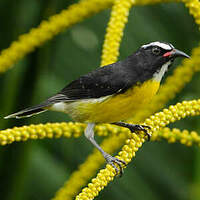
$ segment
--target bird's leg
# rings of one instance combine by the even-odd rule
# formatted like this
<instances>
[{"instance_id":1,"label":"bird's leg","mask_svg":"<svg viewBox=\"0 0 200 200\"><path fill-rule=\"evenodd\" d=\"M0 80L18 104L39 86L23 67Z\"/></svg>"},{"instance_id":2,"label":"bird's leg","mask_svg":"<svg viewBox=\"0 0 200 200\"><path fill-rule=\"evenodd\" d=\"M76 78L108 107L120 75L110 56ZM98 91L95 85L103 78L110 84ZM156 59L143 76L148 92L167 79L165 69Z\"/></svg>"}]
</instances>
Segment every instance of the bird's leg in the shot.
<instances>
[{"instance_id":1,"label":"bird's leg","mask_svg":"<svg viewBox=\"0 0 200 200\"><path fill-rule=\"evenodd\" d=\"M121 176L123 173L123 169L122 164L126 165L127 164L123 161L119 159L112 156L104 151L95 140L94 137L94 128L95 124L93 123L88 123L87 127L86 128L84 133L87 139L101 152L107 163L113 166L117 174L120 173ZM119 172L119 169L114 165L117 164L119 166L120 170Z\"/></svg>"},{"instance_id":2,"label":"bird's leg","mask_svg":"<svg viewBox=\"0 0 200 200\"><path fill-rule=\"evenodd\" d=\"M132 132L139 131L144 131L148 138L148 140L150 140L151 134L146 130L148 129L152 129L148 126L143 125L131 124L123 122L114 122L116 123L112 123L112 124L127 128Z\"/></svg>"}]
</instances>

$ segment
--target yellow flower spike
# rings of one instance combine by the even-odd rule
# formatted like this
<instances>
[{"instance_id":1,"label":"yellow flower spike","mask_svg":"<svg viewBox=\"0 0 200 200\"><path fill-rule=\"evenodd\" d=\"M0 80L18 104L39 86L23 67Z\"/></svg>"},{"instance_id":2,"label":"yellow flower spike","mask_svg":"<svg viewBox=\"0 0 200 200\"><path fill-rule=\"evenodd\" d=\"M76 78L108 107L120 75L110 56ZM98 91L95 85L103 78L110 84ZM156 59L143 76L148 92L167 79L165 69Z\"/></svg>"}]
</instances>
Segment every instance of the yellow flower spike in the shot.
<instances>
[{"instance_id":1,"label":"yellow flower spike","mask_svg":"<svg viewBox=\"0 0 200 200\"><path fill-rule=\"evenodd\" d=\"M17 61L23 57L28 53L32 51L37 47L42 45L42 44L56 35L63 30L71 25L81 21L86 17L90 15L98 12L110 6L114 0L83 0L78 3L70 6L68 9L64 10L59 14L53 16L49 18L49 21L44 21L36 28L31 29L29 33L19 36L19 39L11 44L9 48L2 51L0 57L0 72L3 72L10 68ZM141 1L137 0L137 1L130 0L125 6L130 7L132 2L133 5L143 5L153 3L168 2L172 2L172 0L159 1ZM127 20L126 17L127 13L126 13L125 9L120 9L123 11L120 14L125 16L122 19L122 23L118 23L118 29L123 28L123 27ZM118 49L119 44L114 42L113 45L105 44L105 48L114 46L114 49ZM122 33L120 33L115 37L115 41L119 43L121 39ZM113 57L117 57L118 53L117 51L112 50L110 55L116 55ZM108 40L112 41L112 36L108 36ZM111 58L106 61L111 62ZM196 18L197 23L200 21ZM195 12L191 11L192 15ZM195 18L199 16L194 15ZM112 27L112 24L109 26Z\"/></svg>"},{"instance_id":2,"label":"yellow flower spike","mask_svg":"<svg viewBox=\"0 0 200 200\"><path fill-rule=\"evenodd\" d=\"M83 185L87 184L88 180L93 177L97 170L104 162L105 164L105 160L96 149L93 151L95 152L88 156L88 157L84 163L79 166L79 170L76 171L72 173L69 179L59 191L58 191L53 199L54 200L67 199L65 200L71 199L75 198L74 197L80 190ZM118 146L125 140L126 136L126 134L122 131L119 135L115 135L104 140L102 143L101 147L107 152L112 154L119 148ZM107 179L106 178L100 174L99 176L103 182ZM113 173L115 172L110 165L108 165L110 169L111 168ZM105 126L98 126L96 127L101 127L105 128ZM101 188L101 184L97 186ZM92 180L92 183L96 181Z\"/></svg>"},{"instance_id":3,"label":"yellow flower spike","mask_svg":"<svg viewBox=\"0 0 200 200\"><path fill-rule=\"evenodd\" d=\"M86 125L81 123L75 123L69 122L71 123L51 123L34 125L19 127L14 127L13 129L9 129L0 131L0 144L9 144L13 142L25 141L29 139L36 139L53 138L68 137L66 138L73 137L80 137L83 133ZM95 129L95 133L101 136L107 136L108 134L117 135L120 137L122 137L117 134L123 133L125 136L127 132L128 133L127 129L118 127L116 128L115 126L97 125ZM113 143L113 145L117 145L115 144Z\"/></svg>"},{"instance_id":4,"label":"yellow flower spike","mask_svg":"<svg viewBox=\"0 0 200 200\"><path fill-rule=\"evenodd\" d=\"M92 174L91 171L93 170L88 170L91 168L87 167L86 166L87 170L86 173L84 170L79 172L80 175L84 176L85 174L86 178L86 181L84 181L84 178L82 182L81 180L83 179L78 178L80 185L82 185L86 183L88 174ZM94 170L95 172L96 167L98 168L98 163L97 166L93 165L94 164L96 164L96 162L98 159L99 158L102 162L101 165L104 161L104 159L100 156L96 156L97 158L92 161L91 159L91 166L95 167L94 168L93 172ZM118 136L114 136L116 137L116 141L118 141L118 142L115 143L118 144L119 142L119 138L122 136L124 138L125 138L125 134L122 133L120 137L120 135ZM131 149L135 143L135 140L132 141L132 144L130 141L130 140L126 142L131 144ZM193 132L193 137L196 138L196 137L199 138L196 132ZM133 136L137 141L139 140L137 135L133 134ZM108 150L110 147L110 142L108 142L107 144ZM73 185L77 187L77 181L75 181ZM73 193L71 193L71 198L73 197ZM100 153L96 151L96 153L97 155ZM68 199L67 197L70 195L67 195L66 198L66 199ZM49 127L52 124L48 124ZM107 150L106 146L104 147L102 148L105 148ZM35 125L32 125L32 129L34 126ZM65 125L65 123L61 123L64 125ZM67 191L70 191L68 190L67 189L66 187L66 190ZM141 145L140 143L138 147ZM71 188L69 185L69 189ZM74 188L75 190L78 188ZM60 198L56 198L54 199L58 199ZM113 139L110 140L113 141ZM65 196L64 194L63 198ZM196 105L195 103L194 106ZM170 112L165 112L168 113ZM136 148L135 151L137 150ZM76 173L77 174L78 176L78 173ZM72 176L71 178L73 179ZM71 186L73 186L72 184ZM70 197L68 198L70 199ZM62 199L61 197L60 199ZM199 140L200 142L200 139Z\"/></svg>"},{"instance_id":5,"label":"yellow flower spike","mask_svg":"<svg viewBox=\"0 0 200 200\"><path fill-rule=\"evenodd\" d=\"M199 14L200 8L200 4L198 0L183 0L184 4L185 2L186 7L188 7L191 15L193 15L195 19L195 21L199 26L200 24L200 12Z\"/></svg>"},{"instance_id":6,"label":"yellow flower spike","mask_svg":"<svg viewBox=\"0 0 200 200\"><path fill-rule=\"evenodd\" d=\"M188 130L184 130L182 131L176 128L172 129L172 130L168 128L164 128L156 132L154 132L152 137L151 140L153 141L157 141L163 138L164 139L165 139L170 143L179 142L186 145L186 146L190 146L194 144L200 146L200 137L197 132L193 131L189 132ZM153 137L155 135L156 133L156 137Z\"/></svg>"},{"instance_id":7,"label":"yellow flower spike","mask_svg":"<svg viewBox=\"0 0 200 200\"><path fill-rule=\"evenodd\" d=\"M122 39L124 27L128 20L129 11L131 7L132 3L132 0L115 0L111 13L111 17L106 30L107 32L105 36L105 38L103 46L102 56L102 60L101 64L102 66L110 64L117 61L117 58L119 54L119 48L121 39Z\"/></svg>"},{"instance_id":8,"label":"yellow flower spike","mask_svg":"<svg viewBox=\"0 0 200 200\"><path fill-rule=\"evenodd\" d=\"M112 168L110 165L106 165L106 167L104 170L100 170L96 178L92 179L91 183L90 185L93 189L95 192L97 189L95 184L97 181L99 186L99 184L101 185L97 188L101 188L101 190L110 182L113 180L116 173ZM135 147L134 149L130 148L127 144L127 146L125 148L127 149L129 153L128 153L123 150L118 154L122 156L117 157L124 160L127 162L131 161L129 157L131 157L135 156L135 151L136 151L139 149ZM88 191L87 188L84 188L81 193L77 196L76 195L76 200L89 199L93 199L96 195L94 194L91 198L91 194L93 191L90 194L90 195L86 192L84 191ZM138 146L141 146L141 142L138 142ZM140 137L141 136L138 136L138 140ZM94 179L95 181L96 182L94 184ZM91 184L92 184L94 185L91 186ZM99 189L98 192L100 191ZM133 140L132 138L131 140Z\"/></svg>"},{"instance_id":9,"label":"yellow flower spike","mask_svg":"<svg viewBox=\"0 0 200 200\"><path fill-rule=\"evenodd\" d=\"M44 125L46 124L33 125L20 127L14 127L13 129L9 129L0 131L0 144L3 145L9 144L16 141L25 141L28 139L42 139L48 137L48 138L57 137L55 138L61 137L63 133L65 128L69 126L68 125L67 123L60 123L62 124L55 123L51 123L53 124L48 123L48 124ZM80 131L82 129L83 125L80 124L78 129L77 126L79 125L76 125L77 130L73 132L74 135L78 134L79 135L81 134Z\"/></svg>"},{"instance_id":10,"label":"yellow flower spike","mask_svg":"<svg viewBox=\"0 0 200 200\"><path fill-rule=\"evenodd\" d=\"M72 25L81 21L85 18L92 14L96 13L110 6L113 0L83 0L78 3L70 6L65 10L64 10L59 14L50 17L48 21L42 21L40 25L36 28L31 29L29 33L19 36L19 39L11 44L10 47L2 51L0 57L0 72L4 72L12 66L17 61L23 57L28 53L32 51L37 47L41 46L45 42L51 39L66 28Z\"/></svg>"}]
</instances>

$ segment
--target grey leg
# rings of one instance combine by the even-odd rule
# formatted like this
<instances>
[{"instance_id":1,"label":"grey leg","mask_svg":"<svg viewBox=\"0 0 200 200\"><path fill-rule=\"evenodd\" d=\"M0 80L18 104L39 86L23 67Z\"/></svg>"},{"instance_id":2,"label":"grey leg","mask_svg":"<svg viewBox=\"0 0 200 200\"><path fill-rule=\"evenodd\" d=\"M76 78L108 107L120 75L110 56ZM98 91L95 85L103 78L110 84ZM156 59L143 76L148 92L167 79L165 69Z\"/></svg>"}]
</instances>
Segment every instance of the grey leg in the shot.
<instances>
[{"instance_id":1,"label":"grey leg","mask_svg":"<svg viewBox=\"0 0 200 200\"><path fill-rule=\"evenodd\" d=\"M114 122L116 123L112 123L112 124L127 128L132 132L139 131L144 131L148 138L149 141L151 136L149 133L149 132L146 130L151 128L148 126L143 125L131 124L123 122Z\"/></svg>"},{"instance_id":2,"label":"grey leg","mask_svg":"<svg viewBox=\"0 0 200 200\"><path fill-rule=\"evenodd\" d=\"M119 166L120 170L120 175L122 175L123 171L122 164L126 165L127 164L123 161L111 156L111 155L105 152L99 145L95 140L94 137L94 129L93 131L95 124L96 123L88 123L87 128L86 126L85 132L84 132L87 139L100 151L106 160L107 163L113 166L116 171L117 175L119 173L119 169L114 165L117 164Z\"/></svg>"}]
</instances>

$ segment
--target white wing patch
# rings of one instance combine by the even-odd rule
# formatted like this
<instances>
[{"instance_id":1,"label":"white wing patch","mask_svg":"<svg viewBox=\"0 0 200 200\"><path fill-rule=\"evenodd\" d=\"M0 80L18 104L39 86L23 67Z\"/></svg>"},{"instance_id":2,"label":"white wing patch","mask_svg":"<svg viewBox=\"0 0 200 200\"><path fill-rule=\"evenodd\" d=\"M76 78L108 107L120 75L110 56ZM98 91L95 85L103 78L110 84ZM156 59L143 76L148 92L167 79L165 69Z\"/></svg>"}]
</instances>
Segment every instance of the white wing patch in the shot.
<instances>
[{"instance_id":1,"label":"white wing patch","mask_svg":"<svg viewBox=\"0 0 200 200\"><path fill-rule=\"evenodd\" d=\"M163 49L167 50L171 50L175 47L173 45L165 43L160 42L156 41L158 42L153 42L142 46L143 49L144 47L144 49L149 47L152 46L157 46L162 48Z\"/></svg>"},{"instance_id":2,"label":"white wing patch","mask_svg":"<svg viewBox=\"0 0 200 200\"><path fill-rule=\"evenodd\" d=\"M168 69L168 68L171 63L171 61L169 61L163 65L158 71L153 74L153 80L158 81L156 82L160 82L165 73Z\"/></svg>"}]
</instances>

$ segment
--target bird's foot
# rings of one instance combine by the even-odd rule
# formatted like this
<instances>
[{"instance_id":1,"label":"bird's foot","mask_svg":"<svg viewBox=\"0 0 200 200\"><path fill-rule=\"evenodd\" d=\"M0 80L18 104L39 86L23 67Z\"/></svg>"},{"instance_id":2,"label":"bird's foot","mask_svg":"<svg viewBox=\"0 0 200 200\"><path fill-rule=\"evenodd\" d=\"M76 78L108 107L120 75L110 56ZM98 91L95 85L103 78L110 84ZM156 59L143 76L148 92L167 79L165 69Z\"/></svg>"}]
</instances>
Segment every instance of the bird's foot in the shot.
<instances>
[{"instance_id":1,"label":"bird's foot","mask_svg":"<svg viewBox=\"0 0 200 200\"><path fill-rule=\"evenodd\" d=\"M143 131L146 135L148 137L148 141L150 140L151 136L151 135L148 131L147 129L151 129L151 127L144 125L131 124L123 122L116 122L112 123L112 124L127 128L132 132L136 132L137 135L137 131Z\"/></svg>"},{"instance_id":2,"label":"bird's foot","mask_svg":"<svg viewBox=\"0 0 200 200\"><path fill-rule=\"evenodd\" d=\"M125 165L126 167L126 162L110 155L109 154L105 154L107 155L104 155L104 159L105 158L107 163L110 164L115 170L117 175L118 173L120 176L121 177L123 173L123 166L121 165ZM118 165L119 169L117 167Z\"/></svg>"},{"instance_id":3,"label":"bird's foot","mask_svg":"<svg viewBox=\"0 0 200 200\"><path fill-rule=\"evenodd\" d=\"M151 127L145 125L141 125L129 124L127 128L130 128L128 129L132 132L139 131L143 131L146 135L148 139L148 141L150 141L151 135L148 131L147 129L151 129Z\"/></svg>"}]
</instances>

